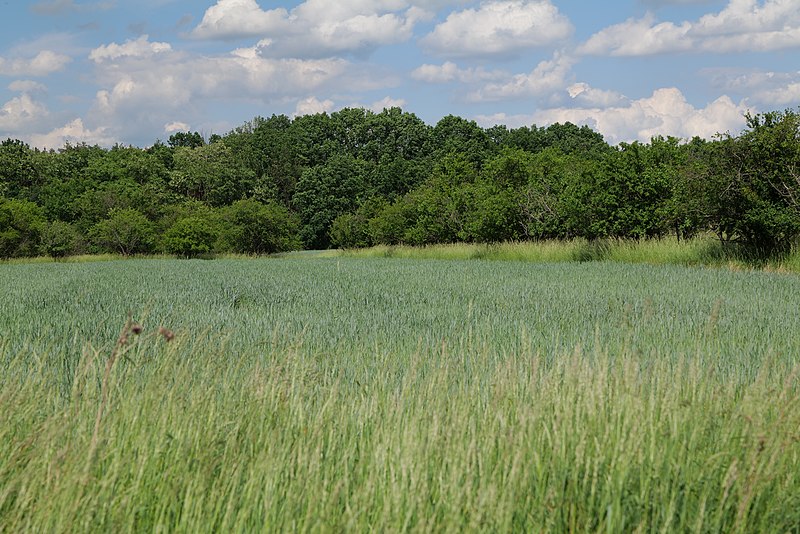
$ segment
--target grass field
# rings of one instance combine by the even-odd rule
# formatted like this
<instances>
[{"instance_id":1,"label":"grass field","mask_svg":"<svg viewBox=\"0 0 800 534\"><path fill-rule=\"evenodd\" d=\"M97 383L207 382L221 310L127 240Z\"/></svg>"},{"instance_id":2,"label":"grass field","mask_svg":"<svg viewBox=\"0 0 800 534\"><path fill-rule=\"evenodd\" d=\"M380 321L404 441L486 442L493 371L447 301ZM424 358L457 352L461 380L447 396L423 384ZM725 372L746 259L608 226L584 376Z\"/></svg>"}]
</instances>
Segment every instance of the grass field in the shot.
<instances>
[{"instance_id":1,"label":"grass field","mask_svg":"<svg viewBox=\"0 0 800 534\"><path fill-rule=\"evenodd\" d=\"M270 531L483 531L800 532L800 318L797 312L800 278L790 274L606 261L550 263L300 257L283 259L171 260L0 264L0 532L136 531L189 532Z\"/></svg>"}]
</instances>

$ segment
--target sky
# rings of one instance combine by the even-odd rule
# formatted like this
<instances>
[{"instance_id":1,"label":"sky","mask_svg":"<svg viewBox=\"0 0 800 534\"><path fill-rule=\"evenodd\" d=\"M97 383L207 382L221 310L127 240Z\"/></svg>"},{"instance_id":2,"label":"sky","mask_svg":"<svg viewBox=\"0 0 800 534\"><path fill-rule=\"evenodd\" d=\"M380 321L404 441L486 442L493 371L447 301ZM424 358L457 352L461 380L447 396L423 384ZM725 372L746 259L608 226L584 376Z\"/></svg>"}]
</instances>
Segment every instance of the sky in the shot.
<instances>
[{"instance_id":1,"label":"sky","mask_svg":"<svg viewBox=\"0 0 800 534\"><path fill-rule=\"evenodd\" d=\"M223 135L257 116L299 115L358 107L379 111L396 105L432 124L451 113L477 122L482 126L544 126L557 122L583 123L602 133L610 143L648 141L653 135L712 138L716 133L738 133L745 125L745 115L800 106L800 0L317 0L272 2L265 0L0 0L0 139L15 138L40 148L62 148L66 142L147 147L181 130Z\"/></svg>"}]
</instances>

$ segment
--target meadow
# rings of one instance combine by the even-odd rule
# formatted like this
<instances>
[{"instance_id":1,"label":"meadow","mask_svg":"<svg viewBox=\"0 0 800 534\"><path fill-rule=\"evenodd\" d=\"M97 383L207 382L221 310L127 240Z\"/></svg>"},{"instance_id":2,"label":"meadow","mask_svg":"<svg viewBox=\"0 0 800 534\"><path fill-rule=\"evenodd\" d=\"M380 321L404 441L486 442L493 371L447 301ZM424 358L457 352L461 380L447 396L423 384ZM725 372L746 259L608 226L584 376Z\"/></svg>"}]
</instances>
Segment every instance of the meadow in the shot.
<instances>
[{"instance_id":1,"label":"meadow","mask_svg":"<svg viewBox=\"0 0 800 534\"><path fill-rule=\"evenodd\" d=\"M21 532L483 531L800 532L800 318L797 313L800 279L795 274L609 261L553 263L305 256L288 258L201 260L146 259L81 263L0 264L0 532Z\"/></svg>"}]
</instances>

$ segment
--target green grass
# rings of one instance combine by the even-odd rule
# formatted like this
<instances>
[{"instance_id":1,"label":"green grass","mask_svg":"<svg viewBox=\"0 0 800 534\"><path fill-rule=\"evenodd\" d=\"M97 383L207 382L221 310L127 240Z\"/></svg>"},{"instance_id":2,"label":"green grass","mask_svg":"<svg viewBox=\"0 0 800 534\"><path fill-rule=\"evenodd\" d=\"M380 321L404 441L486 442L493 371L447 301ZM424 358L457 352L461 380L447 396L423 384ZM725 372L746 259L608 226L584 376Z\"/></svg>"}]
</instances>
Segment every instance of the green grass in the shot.
<instances>
[{"instance_id":1,"label":"green grass","mask_svg":"<svg viewBox=\"0 0 800 534\"><path fill-rule=\"evenodd\" d=\"M588 531L797 532L800 528L800 342L796 309L800 278L786 274L617 263L538 263L329 258L200 261L146 260L94 263L0 265L0 377L0 532L115 531L245 532L260 531ZM129 313L145 330L117 341ZM158 327L173 329L177 336L168 343Z\"/></svg>"},{"instance_id":2,"label":"green grass","mask_svg":"<svg viewBox=\"0 0 800 534\"><path fill-rule=\"evenodd\" d=\"M687 240L678 240L674 238L653 239L637 241L633 240L611 239L592 241L581 239L553 241L549 240L532 242L512 242L492 244L470 244L464 243L426 246L422 247L404 246L378 246L366 249L350 249L342 251L342 256L370 258L385 257L412 259L473 259L538 262L566 262L611 261L657 265L671 265L725 267L739 270L746 269L762 269L800 273L800 250L794 249L784 257L766 260L754 260L746 255L745 251L731 244L723 244L714 236L703 236Z\"/></svg>"}]
</instances>

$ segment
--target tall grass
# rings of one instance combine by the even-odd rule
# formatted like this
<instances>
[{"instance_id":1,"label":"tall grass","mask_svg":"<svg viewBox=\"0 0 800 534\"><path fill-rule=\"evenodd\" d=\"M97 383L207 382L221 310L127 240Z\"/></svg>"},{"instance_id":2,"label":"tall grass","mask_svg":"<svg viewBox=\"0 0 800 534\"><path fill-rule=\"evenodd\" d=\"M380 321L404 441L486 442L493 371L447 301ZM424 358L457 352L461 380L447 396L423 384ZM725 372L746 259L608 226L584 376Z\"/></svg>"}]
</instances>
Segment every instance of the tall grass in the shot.
<instances>
[{"instance_id":1,"label":"tall grass","mask_svg":"<svg viewBox=\"0 0 800 534\"><path fill-rule=\"evenodd\" d=\"M600 263L533 264L513 262L405 261L336 258L314 260L134 261L0 266L0 332L0 532L144 531L183 532L322 531L649 531L792 532L800 530L800 345L796 299L800 283L795 277L769 273ZM119 332L129 313L144 328L137 336L132 322Z\"/></svg>"},{"instance_id":2,"label":"tall grass","mask_svg":"<svg viewBox=\"0 0 800 534\"><path fill-rule=\"evenodd\" d=\"M197 344L184 338L165 348L146 340L130 347L111 375L111 395L94 444L93 434L104 362L92 354L80 369L68 402L62 402L38 372L3 392L0 416L0 523L5 531L167 531L196 532L307 531L663 531L786 532L800 529L800 409L796 370L770 361L746 384L725 380L699 360L642 362L636 355L579 351L548 360L532 352L501 356L483 348L457 352L446 346L421 350L399 368L387 354L376 363L368 354L330 361L293 351L268 352L233 362L224 357L225 346ZM9 371L20 372L19 361Z\"/></svg>"},{"instance_id":3,"label":"tall grass","mask_svg":"<svg viewBox=\"0 0 800 534\"><path fill-rule=\"evenodd\" d=\"M426 259L478 259L508 261L547 262L560 262L611 261L657 265L699 265L740 269L764 268L777 271L800 272L800 250L795 248L787 255L771 259L759 259L747 254L747 250L734 244L721 242L713 236L701 236L686 241L673 238L638 240L609 239L590 241L583 239L552 241L511 242L491 244L467 243L421 246L378 246L366 249L350 249L340 252L345 257L382 257Z\"/></svg>"}]
</instances>

